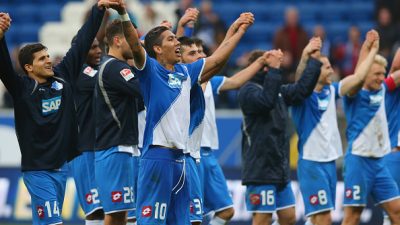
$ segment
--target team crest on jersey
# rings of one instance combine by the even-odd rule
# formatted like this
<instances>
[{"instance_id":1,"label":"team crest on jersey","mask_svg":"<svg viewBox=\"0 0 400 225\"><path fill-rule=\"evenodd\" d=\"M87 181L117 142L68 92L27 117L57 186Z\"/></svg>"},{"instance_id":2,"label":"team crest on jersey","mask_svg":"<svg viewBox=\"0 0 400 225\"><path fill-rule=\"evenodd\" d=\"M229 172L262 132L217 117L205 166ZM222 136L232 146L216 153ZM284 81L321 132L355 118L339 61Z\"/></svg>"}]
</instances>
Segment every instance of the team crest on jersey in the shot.
<instances>
[{"instance_id":1,"label":"team crest on jersey","mask_svg":"<svg viewBox=\"0 0 400 225\"><path fill-rule=\"evenodd\" d=\"M317 205L319 203L318 198L318 196L316 195L311 195L309 199L310 199L311 206L312 205Z\"/></svg>"},{"instance_id":2,"label":"team crest on jersey","mask_svg":"<svg viewBox=\"0 0 400 225\"><path fill-rule=\"evenodd\" d=\"M370 105L375 106L379 106L381 102L383 99L383 92L382 90L380 91L376 94L375 95L371 95L369 96L370 102L369 101Z\"/></svg>"},{"instance_id":3,"label":"team crest on jersey","mask_svg":"<svg viewBox=\"0 0 400 225\"><path fill-rule=\"evenodd\" d=\"M44 218L45 215L43 206L37 206L36 208L38 217L41 219Z\"/></svg>"},{"instance_id":4,"label":"team crest on jersey","mask_svg":"<svg viewBox=\"0 0 400 225\"><path fill-rule=\"evenodd\" d=\"M181 73L177 72L175 73L169 73L168 76L168 85L172 88L181 88L182 86L182 81L186 79L185 75Z\"/></svg>"},{"instance_id":5,"label":"team crest on jersey","mask_svg":"<svg viewBox=\"0 0 400 225\"><path fill-rule=\"evenodd\" d=\"M92 194L91 193L87 193L89 194L86 194L85 198L87 203L88 204L92 204L93 202Z\"/></svg>"},{"instance_id":6,"label":"team crest on jersey","mask_svg":"<svg viewBox=\"0 0 400 225\"><path fill-rule=\"evenodd\" d=\"M150 206L144 206L142 209L142 217L151 217L152 213L152 207Z\"/></svg>"},{"instance_id":7,"label":"team crest on jersey","mask_svg":"<svg viewBox=\"0 0 400 225\"><path fill-rule=\"evenodd\" d=\"M124 69L120 71L120 73L125 80L128 81L133 78L134 78L134 75L130 69Z\"/></svg>"},{"instance_id":8,"label":"team crest on jersey","mask_svg":"<svg viewBox=\"0 0 400 225\"><path fill-rule=\"evenodd\" d=\"M121 202L122 200L122 192L120 191L115 191L111 193L112 202Z\"/></svg>"},{"instance_id":9,"label":"team crest on jersey","mask_svg":"<svg viewBox=\"0 0 400 225\"><path fill-rule=\"evenodd\" d=\"M329 96L324 97L326 98L321 98L317 97L318 103L318 109L323 111L327 110L329 103Z\"/></svg>"},{"instance_id":10,"label":"team crest on jersey","mask_svg":"<svg viewBox=\"0 0 400 225\"><path fill-rule=\"evenodd\" d=\"M61 96L57 96L57 97L49 99L43 99L42 102L42 115L46 116L47 115L55 113L58 111L61 105Z\"/></svg>"},{"instance_id":11,"label":"team crest on jersey","mask_svg":"<svg viewBox=\"0 0 400 225\"><path fill-rule=\"evenodd\" d=\"M54 81L51 86L52 89L59 90L63 89L63 84L57 81Z\"/></svg>"},{"instance_id":12,"label":"team crest on jersey","mask_svg":"<svg viewBox=\"0 0 400 225\"><path fill-rule=\"evenodd\" d=\"M94 77L97 72L98 71L89 66L87 66L83 71L83 73L89 76L90 77Z\"/></svg>"},{"instance_id":13,"label":"team crest on jersey","mask_svg":"<svg viewBox=\"0 0 400 225\"><path fill-rule=\"evenodd\" d=\"M261 204L261 195L259 194L250 194L250 203L253 205L257 205Z\"/></svg>"}]
</instances>

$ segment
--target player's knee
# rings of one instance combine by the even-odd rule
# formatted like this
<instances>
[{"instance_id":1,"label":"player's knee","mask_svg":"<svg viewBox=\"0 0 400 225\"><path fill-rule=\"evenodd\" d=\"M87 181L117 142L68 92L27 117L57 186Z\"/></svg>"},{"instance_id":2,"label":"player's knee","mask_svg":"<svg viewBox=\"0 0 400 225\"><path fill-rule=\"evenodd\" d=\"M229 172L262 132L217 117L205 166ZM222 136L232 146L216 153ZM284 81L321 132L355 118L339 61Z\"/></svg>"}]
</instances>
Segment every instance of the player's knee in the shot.
<instances>
[{"instance_id":1,"label":"player's knee","mask_svg":"<svg viewBox=\"0 0 400 225\"><path fill-rule=\"evenodd\" d=\"M329 212L315 215L312 221L313 221L314 224L323 225L331 225L332 223L332 219L330 214L330 210Z\"/></svg>"},{"instance_id":2,"label":"player's knee","mask_svg":"<svg viewBox=\"0 0 400 225\"><path fill-rule=\"evenodd\" d=\"M233 207L229 208L228 208L222 211L217 213L216 216L217 216L223 219L228 221L231 220L234 215L235 212Z\"/></svg>"},{"instance_id":3,"label":"player's knee","mask_svg":"<svg viewBox=\"0 0 400 225\"><path fill-rule=\"evenodd\" d=\"M104 220L104 214L103 210L99 209L100 210L97 210L90 214L86 216L86 220Z\"/></svg>"},{"instance_id":4,"label":"player's knee","mask_svg":"<svg viewBox=\"0 0 400 225\"><path fill-rule=\"evenodd\" d=\"M395 208L397 209L394 209L389 212L388 211L389 218L393 225L394 224L400 224L400 208Z\"/></svg>"},{"instance_id":5,"label":"player's knee","mask_svg":"<svg viewBox=\"0 0 400 225\"><path fill-rule=\"evenodd\" d=\"M294 225L296 223L296 219L295 215L291 215L287 217L286 216L284 224L290 225Z\"/></svg>"}]
</instances>

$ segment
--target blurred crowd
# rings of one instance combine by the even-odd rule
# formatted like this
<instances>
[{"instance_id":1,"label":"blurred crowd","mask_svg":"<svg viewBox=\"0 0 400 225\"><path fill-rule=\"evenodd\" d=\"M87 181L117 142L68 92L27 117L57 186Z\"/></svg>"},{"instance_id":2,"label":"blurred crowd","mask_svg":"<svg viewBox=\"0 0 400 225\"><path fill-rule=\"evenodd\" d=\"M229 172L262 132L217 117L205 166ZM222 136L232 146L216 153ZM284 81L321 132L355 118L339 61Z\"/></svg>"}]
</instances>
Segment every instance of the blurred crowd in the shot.
<instances>
[{"instance_id":1,"label":"blurred crowd","mask_svg":"<svg viewBox=\"0 0 400 225\"><path fill-rule=\"evenodd\" d=\"M290 83L294 82L296 79L294 75L295 69L301 57L302 50L308 42L310 36L319 36L323 41L323 45L322 54L328 57L333 67L338 80L353 72L358 59L358 55L362 42L361 38L362 34L360 30L357 26L350 26L348 30L346 41L334 42L327 36L323 25L317 25L313 28L312 33L308 33L300 22L301 15L295 6L288 6L282 19L284 21L283 26L276 30L271 45L274 49L280 48L284 53L283 69L285 70L285 82ZM197 6L193 0L180 0L178 6L175 11L176 21L182 16L187 8L192 7L197 7L201 13L198 21L194 26L194 36L202 39L206 47L205 51L210 55L222 41L226 32L226 24L213 9L212 1L208 0L201 0ZM400 5L399 1L384 0L376 0L375 5L375 29L379 32L380 38L380 54L387 58L390 62L393 57L396 50L400 45L400 32L398 32L400 24ZM153 8L150 0L141 2L144 4L144 18L138 20L134 13L130 11L130 18L138 27L139 33L144 34L153 27L157 26L163 21L166 16ZM229 91L225 93L215 97L217 108L237 108L236 91ZM224 69L223 74L227 77L244 66L247 61L248 54L246 53L231 63ZM7 93L2 83L0 81L0 108L12 108L12 102L11 98ZM22 73L21 69L17 62L17 53L19 46L11 51L13 52L12 59L14 63L15 70ZM112 20L115 16L111 14L107 19ZM53 57L56 62L60 60L58 57Z\"/></svg>"}]
</instances>

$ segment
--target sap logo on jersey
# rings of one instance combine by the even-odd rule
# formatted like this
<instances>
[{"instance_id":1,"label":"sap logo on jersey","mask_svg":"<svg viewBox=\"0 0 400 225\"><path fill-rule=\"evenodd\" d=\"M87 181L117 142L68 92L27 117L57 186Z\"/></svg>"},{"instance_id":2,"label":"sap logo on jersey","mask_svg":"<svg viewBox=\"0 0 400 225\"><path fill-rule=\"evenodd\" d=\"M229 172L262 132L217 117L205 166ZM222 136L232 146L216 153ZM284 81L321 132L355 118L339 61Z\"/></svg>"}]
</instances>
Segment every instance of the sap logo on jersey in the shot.
<instances>
[{"instance_id":1,"label":"sap logo on jersey","mask_svg":"<svg viewBox=\"0 0 400 225\"><path fill-rule=\"evenodd\" d=\"M121 202L122 200L122 192L120 191L115 191L111 193L112 201L113 202Z\"/></svg>"},{"instance_id":2,"label":"sap logo on jersey","mask_svg":"<svg viewBox=\"0 0 400 225\"><path fill-rule=\"evenodd\" d=\"M142 217L151 217L152 213L152 207L150 206L144 206L142 209Z\"/></svg>"},{"instance_id":3,"label":"sap logo on jersey","mask_svg":"<svg viewBox=\"0 0 400 225\"><path fill-rule=\"evenodd\" d=\"M61 103L61 96L57 96L57 97L49 99L46 99L42 100L42 114L44 115L48 115L57 112L59 110Z\"/></svg>"}]
</instances>

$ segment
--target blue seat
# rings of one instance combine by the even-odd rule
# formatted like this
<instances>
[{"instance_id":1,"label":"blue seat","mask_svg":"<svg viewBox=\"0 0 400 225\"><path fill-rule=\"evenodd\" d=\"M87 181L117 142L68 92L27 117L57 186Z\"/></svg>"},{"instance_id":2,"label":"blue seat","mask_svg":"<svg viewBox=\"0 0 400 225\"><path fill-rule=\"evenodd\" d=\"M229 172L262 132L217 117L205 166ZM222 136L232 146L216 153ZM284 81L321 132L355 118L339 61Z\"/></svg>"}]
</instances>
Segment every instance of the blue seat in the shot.
<instances>
[{"instance_id":1,"label":"blue seat","mask_svg":"<svg viewBox=\"0 0 400 225\"><path fill-rule=\"evenodd\" d=\"M60 21L60 17L62 6L63 5L55 4L44 4L43 7L40 8L38 15L39 22L46 23L44 22L51 21Z\"/></svg>"},{"instance_id":2,"label":"blue seat","mask_svg":"<svg viewBox=\"0 0 400 225\"><path fill-rule=\"evenodd\" d=\"M20 43L18 44L29 42L38 42L38 31L40 27L40 24L34 23L25 23L21 24L14 24L16 31L16 32L13 36L15 43Z\"/></svg>"},{"instance_id":3,"label":"blue seat","mask_svg":"<svg viewBox=\"0 0 400 225\"><path fill-rule=\"evenodd\" d=\"M347 37L348 30L350 26L350 23L346 22L339 22L335 23L332 23L325 26L327 37L332 40L342 39L345 37Z\"/></svg>"},{"instance_id":4,"label":"blue seat","mask_svg":"<svg viewBox=\"0 0 400 225\"><path fill-rule=\"evenodd\" d=\"M346 4L338 3L328 3L321 7L320 8L320 15L321 19L327 22L332 22L341 21L345 19L345 16L348 9L348 7Z\"/></svg>"},{"instance_id":5,"label":"blue seat","mask_svg":"<svg viewBox=\"0 0 400 225\"><path fill-rule=\"evenodd\" d=\"M28 23L33 22L38 20L38 14L39 8L42 6L38 6L30 4L21 4L17 6L16 6L14 11L13 20L15 22Z\"/></svg>"}]
</instances>

